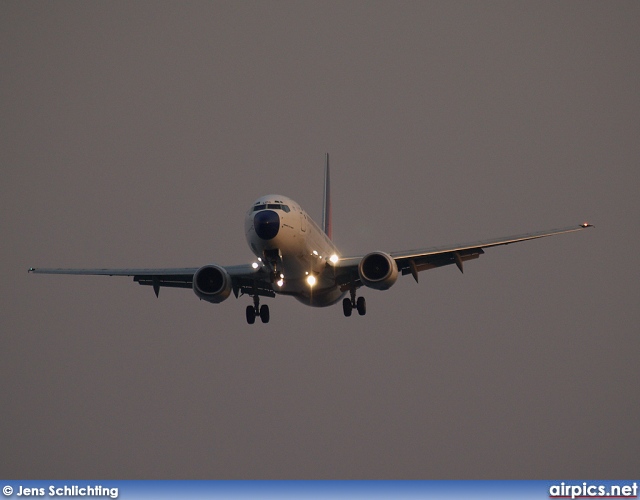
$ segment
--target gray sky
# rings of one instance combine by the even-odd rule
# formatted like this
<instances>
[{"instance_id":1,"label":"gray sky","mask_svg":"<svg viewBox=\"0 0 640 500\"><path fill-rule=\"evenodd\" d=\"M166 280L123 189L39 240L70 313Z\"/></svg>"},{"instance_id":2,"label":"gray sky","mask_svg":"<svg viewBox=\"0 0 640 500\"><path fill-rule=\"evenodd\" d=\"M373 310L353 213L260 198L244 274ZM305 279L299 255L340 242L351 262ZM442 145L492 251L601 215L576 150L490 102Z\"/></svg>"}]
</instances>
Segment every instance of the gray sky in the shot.
<instances>
[{"instance_id":1,"label":"gray sky","mask_svg":"<svg viewBox=\"0 0 640 500\"><path fill-rule=\"evenodd\" d=\"M0 318L3 478L629 478L640 469L640 330L639 285L640 3L634 2L2 2L0 6L1 102ZM461 273L453 266L420 274L420 284L405 276L387 293L364 289L368 315L344 318L340 307L310 309L285 296L270 300L272 322L248 327L243 316L248 297L211 306L187 290L162 290L160 297L124 278L27 275L27 267L161 267L243 263L252 259L243 236L243 214L254 198L273 192L293 197L320 220L323 154L332 153L334 239L344 254L398 250L493 237L590 221L597 229L489 250Z\"/></svg>"}]
</instances>

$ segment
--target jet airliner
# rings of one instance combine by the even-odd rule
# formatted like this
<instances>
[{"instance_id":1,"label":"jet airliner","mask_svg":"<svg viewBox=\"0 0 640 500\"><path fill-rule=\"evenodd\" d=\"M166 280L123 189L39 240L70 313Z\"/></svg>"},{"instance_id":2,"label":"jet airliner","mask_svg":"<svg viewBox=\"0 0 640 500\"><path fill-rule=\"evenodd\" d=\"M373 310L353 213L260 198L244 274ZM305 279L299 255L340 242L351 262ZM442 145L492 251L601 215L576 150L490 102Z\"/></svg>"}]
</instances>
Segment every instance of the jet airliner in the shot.
<instances>
[{"instance_id":1,"label":"jet airliner","mask_svg":"<svg viewBox=\"0 0 640 500\"><path fill-rule=\"evenodd\" d=\"M465 261L478 258L486 248L582 230L593 226L587 223L566 227L468 243L394 252L374 251L362 256L342 257L332 240L332 217L330 187L329 155L326 154L322 222L320 226L291 198L276 194L263 196L254 202L246 213L244 220L244 229L247 242L256 259L254 263L229 266L207 264L200 267L147 269L62 269L30 268L28 272L49 274L128 276L141 285L151 286L158 297L161 287L191 288L196 296L205 301L216 304L226 300L232 292L236 298L245 294L253 298L253 304L246 306L246 319L249 324L254 324L258 316L263 323L269 323L270 315L268 304L260 305L260 298L290 295L306 305L318 307L330 306L342 300L343 312L348 318L354 309L362 316L367 312L365 298L357 295L358 288L364 287L380 290L388 290L400 275L411 275L418 283L418 272L453 264L462 272Z\"/></svg>"}]
</instances>

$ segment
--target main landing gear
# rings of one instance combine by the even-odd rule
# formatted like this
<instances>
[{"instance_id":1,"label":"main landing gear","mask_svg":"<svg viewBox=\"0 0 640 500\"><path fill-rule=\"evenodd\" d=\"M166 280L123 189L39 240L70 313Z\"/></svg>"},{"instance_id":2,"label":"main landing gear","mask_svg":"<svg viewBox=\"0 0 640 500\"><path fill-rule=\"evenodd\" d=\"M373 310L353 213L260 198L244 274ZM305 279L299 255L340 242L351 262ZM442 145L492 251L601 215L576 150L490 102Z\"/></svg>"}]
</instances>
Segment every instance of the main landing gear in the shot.
<instances>
[{"instance_id":1,"label":"main landing gear","mask_svg":"<svg viewBox=\"0 0 640 500\"><path fill-rule=\"evenodd\" d=\"M356 301L356 296L355 289L350 290L350 298L344 298L342 303L344 315L347 317L351 316L353 308L357 309L359 315L364 316L366 313L366 302L364 297L358 297Z\"/></svg>"},{"instance_id":2,"label":"main landing gear","mask_svg":"<svg viewBox=\"0 0 640 500\"><path fill-rule=\"evenodd\" d=\"M269 308L267 304L260 306L259 303L259 296L254 294L254 306L249 305L246 309L246 318L248 324L254 324L257 316L259 316L263 324L264 323L268 323L270 318Z\"/></svg>"}]
</instances>

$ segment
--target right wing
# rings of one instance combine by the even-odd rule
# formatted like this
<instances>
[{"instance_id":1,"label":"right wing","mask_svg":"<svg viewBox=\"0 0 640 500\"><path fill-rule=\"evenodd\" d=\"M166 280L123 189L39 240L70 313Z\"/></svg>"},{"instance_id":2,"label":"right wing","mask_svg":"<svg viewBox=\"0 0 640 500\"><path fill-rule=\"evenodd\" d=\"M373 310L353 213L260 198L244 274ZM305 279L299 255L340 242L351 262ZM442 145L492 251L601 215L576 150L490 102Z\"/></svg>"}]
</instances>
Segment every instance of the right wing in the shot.
<instances>
[{"instance_id":1,"label":"right wing","mask_svg":"<svg viewBox=\"0 0 640 500\"><path fill-rule=\"evenodd\" d=\"M152 286L157 297L160 287L187 288L191 289L193 285L193 277L199 268L195 267L185 268L141 268L107 269L100 268L90 269L71 269L37 268L32 267L27 272L39 274L90 275L115 276L126 276L133 277L134 282L144 285ZM233 290L236 297L241 293L252 293L255 289L259 295L270 296L275 296L268 274L262 268L254 269L251 265L220 266L231 276Z\"/></svg>"}]
</instances>

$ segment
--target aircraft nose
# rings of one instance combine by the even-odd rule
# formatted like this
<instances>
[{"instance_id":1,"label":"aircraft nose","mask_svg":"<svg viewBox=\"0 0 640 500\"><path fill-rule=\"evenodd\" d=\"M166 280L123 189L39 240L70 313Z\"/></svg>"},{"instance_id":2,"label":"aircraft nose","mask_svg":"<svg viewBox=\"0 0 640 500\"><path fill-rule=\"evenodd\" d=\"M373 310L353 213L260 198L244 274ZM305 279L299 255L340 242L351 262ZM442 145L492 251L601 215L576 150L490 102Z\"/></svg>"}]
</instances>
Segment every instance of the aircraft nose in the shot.
<instances>
[{"instance_id":1,"label":"aircraft nose","mask_svg":"<svg viewBox=\"0 0 640 500\"><path fill-rule=\"evenodd\" d=\"M263 210L256 213L254 217L254 226L256 234L263 240L272 240L278 233L280 224L280 220L278 214L271 210Z\"/></svg>"}]
</instances>

